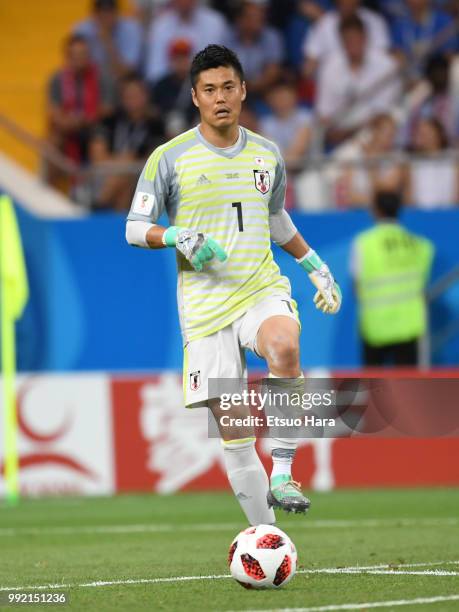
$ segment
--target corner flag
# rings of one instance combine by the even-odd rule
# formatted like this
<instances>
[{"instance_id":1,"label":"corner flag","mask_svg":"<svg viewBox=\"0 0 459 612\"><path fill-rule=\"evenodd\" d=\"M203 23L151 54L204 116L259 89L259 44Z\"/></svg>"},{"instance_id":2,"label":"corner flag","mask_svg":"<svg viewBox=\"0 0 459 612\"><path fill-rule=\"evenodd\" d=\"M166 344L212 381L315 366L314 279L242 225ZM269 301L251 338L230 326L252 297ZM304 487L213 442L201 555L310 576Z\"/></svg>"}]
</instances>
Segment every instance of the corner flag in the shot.
<instances>
[{"instance_id":1,"label":"corner flag","mask_svg":"<svg viewBox=\"0 0 459 612\"><path fill-rule=\"evenodd\" d=\"M19 493L18 470L17 432L16 396L15 389L16 355L15 344L15 321L21 316L28 299L28 287L27 276L21 240L14 209L11 199L5 195L0 197L0 308L1 330L1 366L3 382L2 387L4 434L4 474L8 500L13 503L18 499Z\"/></svg>"}]
</instances>

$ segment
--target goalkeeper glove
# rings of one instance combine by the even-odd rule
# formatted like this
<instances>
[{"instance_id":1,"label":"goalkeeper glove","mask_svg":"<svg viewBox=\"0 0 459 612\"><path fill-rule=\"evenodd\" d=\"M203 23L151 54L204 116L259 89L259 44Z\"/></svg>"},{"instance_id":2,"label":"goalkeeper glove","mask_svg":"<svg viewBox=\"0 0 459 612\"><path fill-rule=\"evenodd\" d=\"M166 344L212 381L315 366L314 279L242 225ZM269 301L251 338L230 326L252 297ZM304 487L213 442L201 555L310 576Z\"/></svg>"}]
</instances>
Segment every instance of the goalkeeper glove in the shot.
<instances>
[{"instance_id":1,"label":"goalkeeper glove","mask_svg":"<svg viewBox=\"0 0 459 612\"><path fill-rule=\"evenodd\" d=\"M314 250L310 249L305 256L296 260L307 272L311 281L317 289L314 299L315 306L324 313L335 314L339 311L342 300L342 296L340 288L338 284L335 280L328 267L321 259Z\"/></svg>"},{"instance_id":2,"label":"goalkeeper glove","mask_svg":"<svg viewBox=\"0 0 459 612\"><path fill-rule=\"evenodd\" d=\"M184 255L184 256L191 264L196 271L202 271L203 265L211 261L215 255L220 262L227 260L227 254L217 242L208 235L188 229L175 226L170 226L163 235L163 244L170 247L174 247Z\"/></svg>"}]
</instances>

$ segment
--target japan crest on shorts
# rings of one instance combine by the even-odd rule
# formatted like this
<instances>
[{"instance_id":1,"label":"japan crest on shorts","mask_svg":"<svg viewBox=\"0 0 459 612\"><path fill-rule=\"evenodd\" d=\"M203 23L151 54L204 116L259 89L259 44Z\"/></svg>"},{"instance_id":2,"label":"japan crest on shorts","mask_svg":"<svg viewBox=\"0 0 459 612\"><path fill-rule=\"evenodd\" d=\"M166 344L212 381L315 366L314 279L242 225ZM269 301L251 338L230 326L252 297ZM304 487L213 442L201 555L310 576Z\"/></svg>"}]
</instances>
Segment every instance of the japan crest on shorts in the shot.
<instances>
[{"instance_id":1,"label":"japan crest on shorts","mask_svg":"<svg viewBox=\"0 0 459 612\"><path fill-rule=\"evenodd\" d=\"M200 371L198 371L190 373L190 390L195 391L200 387L201 383L201 378Z\"/></svg>"},{"instance_id":2,"label":"japan crest on shorts","mask_svg":"<svg viewBox=\"0 0 459 612\"><path fill-rule=\"evenodd\" d=\"M262 193L262 194L266 194L269 190L271 185L270 182L270 176L268 170L254 170L254 175L255 185L256 189Z\"/></svg>"}]
</instances>

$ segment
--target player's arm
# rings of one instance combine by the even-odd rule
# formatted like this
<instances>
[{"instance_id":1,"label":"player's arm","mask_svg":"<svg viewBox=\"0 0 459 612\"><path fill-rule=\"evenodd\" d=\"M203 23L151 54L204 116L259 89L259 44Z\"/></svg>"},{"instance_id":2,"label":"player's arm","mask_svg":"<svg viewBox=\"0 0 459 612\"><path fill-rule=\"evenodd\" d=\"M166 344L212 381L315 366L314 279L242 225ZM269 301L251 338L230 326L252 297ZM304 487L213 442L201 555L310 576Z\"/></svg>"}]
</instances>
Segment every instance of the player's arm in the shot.
<instances>
[{"instance_id":1,"label":"player's arm","mask_svg":"<svg viewBox=\"0 0 459 612\"><path fill-rule=\"evenodd\" d=\"M204 265L215 257L223 262L227 257L226 253L214 239L198 231L184 227L172 226L166 228L155 223L165 210L171 183L171 174L164 154L160 147L146 163L138 182L126 225L126 239L129 244L137 247L155 249L166 247L176 248L192 265L196 271L201 271Z\"/></svg>"},{"instance_id":2,"label":"player's arm","mask_svg":"<svg viewBox=\"0 0 459 612\"><path fill-rule=\"evenodd\" d=\"M297 262L308 274L311 281L317 289L314 299L317 308L326 313L334 314L339 311L342 299L341 291L328 267L316 252L311 248L298 231L284 207L286 182L285 167L282 159L279 154L278 165L272 195L269 205L269 221L272 240L284 250L295 258Z\"/></svg>"},{"instance_id":3,"label":"player's arm","mask_svg":"<svg viewBox=\"0 0 459 612\"><path fill-rule=\"evenodd\" d=\"M176 226L171 226L167 228L159 225L137 220L128 220L126 226L126 240L131 245L145 248L156 249L167 247L177 248L192 265L196 271L202 271L204 265L210 261L215 257L222 262L227 259L227 255L220 245L211 237L200 232Z\"/></svg>"},{"instance_id":4,"label":"player's arm","mask_svg":"<svg viewBox=\"0 0 459 612\"><path fill-rule=\"evenodd\" d=\"M310 247L298 231L293 238L280 247L285 251L295 257L296 261L308 274L311 281L317 289L314 299L317 308L326 313L335 314L339 311L342 300L342 296L340 288L327 265L322 260L318 254Z\"/></svg>"}]
</instances>

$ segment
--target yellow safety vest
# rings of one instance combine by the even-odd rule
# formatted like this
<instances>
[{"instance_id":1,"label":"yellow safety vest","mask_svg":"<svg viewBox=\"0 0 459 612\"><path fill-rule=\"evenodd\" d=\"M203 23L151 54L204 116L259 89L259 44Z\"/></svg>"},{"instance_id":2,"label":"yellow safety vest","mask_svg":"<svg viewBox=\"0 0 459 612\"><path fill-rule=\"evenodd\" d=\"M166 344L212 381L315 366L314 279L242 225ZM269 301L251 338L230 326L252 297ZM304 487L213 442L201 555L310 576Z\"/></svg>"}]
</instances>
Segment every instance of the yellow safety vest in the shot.
<instances>
[{"instance_id":1,"label":"yellow safety vest","mask_svg":"<svg viewBox=\"0 0 459 612\"><path fill-rule=\"evenodd\" d=\"M424 289L430 273L434 249L430 241L410 233L396 222L383 222L358 235L356 242L360 263L360 269L357 280L357 292L360 309L359 317L361 334L365 341L373 346L380 346L412 340L421 337L426 331L426 309L424 295Z\"/></svg>"}]
</instances>

